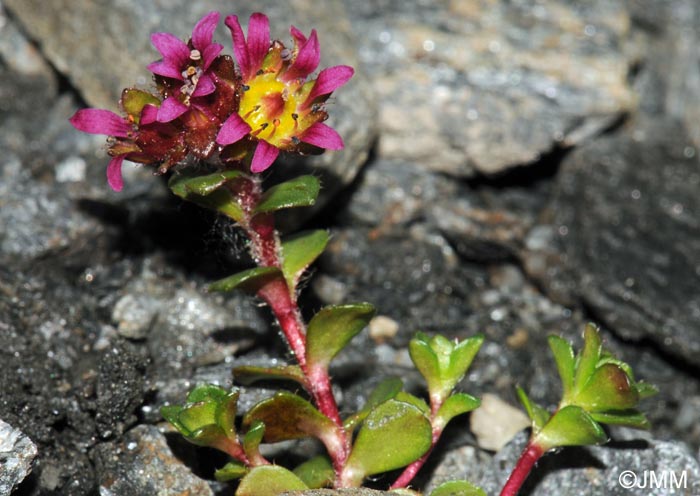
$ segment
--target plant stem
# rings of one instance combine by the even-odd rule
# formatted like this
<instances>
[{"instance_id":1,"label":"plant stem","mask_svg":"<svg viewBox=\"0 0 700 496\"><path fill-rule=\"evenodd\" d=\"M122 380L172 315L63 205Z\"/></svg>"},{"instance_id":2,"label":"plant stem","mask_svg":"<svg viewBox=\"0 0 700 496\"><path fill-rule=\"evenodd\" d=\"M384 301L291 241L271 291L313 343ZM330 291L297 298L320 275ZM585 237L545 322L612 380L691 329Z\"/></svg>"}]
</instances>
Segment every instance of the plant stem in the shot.
<instances>
[{"instance_id":1,"label":"plant stem","mask_svg":"<svg viewBox=\"0 0 700 496\"><path fill-rule=\"evenodd\" d=\"M530 439L527 446L526 446L501 492L499 496L516 496L535 464L544 453L544 449Z\"/></svg>"},{"instance_id":2,"label":"plant stem","mask_svg":"<svg viewBox=\"0 0 700 496\"><path fill-rule=\"evenodd\" d=\"M349 439L343 425L331 386L330 377L324 368L310 368L306 360L306 327L296 300L295 288L289 288L284 278L278 278L265 285L258 293L270 306L295 357L306 378L309 391L319 411L335 423L339 449L330 454L337 475L341 473L350 451ZM235 192L245 213L245 221L241 223L250 240L251 253L257 264L262 267L273 267L282 268L282 259L281 244L278 233L275 228L273 215L268 213L253 215L254 210L262 195L261 183L258 177L239 183Z\"/></svg>"}]
</instances>

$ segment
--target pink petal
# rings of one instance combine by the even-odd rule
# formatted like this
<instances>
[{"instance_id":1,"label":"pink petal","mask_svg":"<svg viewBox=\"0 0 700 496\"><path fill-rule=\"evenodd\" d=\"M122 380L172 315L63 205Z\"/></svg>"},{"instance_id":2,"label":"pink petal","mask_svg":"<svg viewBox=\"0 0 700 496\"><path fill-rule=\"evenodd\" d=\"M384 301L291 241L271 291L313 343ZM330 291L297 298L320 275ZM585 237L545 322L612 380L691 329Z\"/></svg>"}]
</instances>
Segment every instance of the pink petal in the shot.
<instances>
[{"instance_id":1,"label":"pink petal","mask_svg":"<svg viewBox=\"0 0 700 496\"><path fill-rule=\"evenodd\" d=\"M196 25L193 30L192 37L192 46L201 52L212 43L213 35L220 18L219 12L213 11L203 17Z\"/></svg>"},{"instance_id":2,"label":"pink petal","mask_svg":"<svg viewBox=\"0 0 700 496\"><path fill-rule=\"evenodd\" d=\"M190 108L174 97L168 97L163 102L159 108L157 118L158 122L170 122L179 117L187 111Z\"/></svg>"},{"instance_id":3,"label":"pink petal","mask_svg":"<svg viewBox=\"0 0 700 496\"><path fill-rule=\"evenodd\" d=\"M270 46L270 29L268 17L260 13L253 13L249 19L248 28L248 43L249 61L250 65L249 70L254 73L260 69L263 61L269 50Z\"/></svg>"},{"instance_id":4,"label":"pink petal","mask_svg":"<svg viewBox=\"0 0 700 496\"><path fill-rule=\"evenodd\" d=\"M173 64L171 60L165 59L165 60L154 62L147 66L148 70L155 74L165 77L171 78L179 80L184 80L182 76L180 67Z\"/></svg>"},{"instance_id":5,"label":"pink petal","mask_svg":"<svg viewBox=\"0 0 700 496\"><path fill-rule=\"evenodd\" d=\"M184 65L189 58L190 54L190 50L184 42L172 34L170 33L155 33L151 35L151 41L153 45L162 55L165 60L176 66L180 67Z\"/></svg>"},{"instance_id":6,"label":"pink petal","mask_svg":"<svg viewBox=\"0 0 700 496\"><path fill-rule=\"evenodd\" d=\"M212 93L216 90L216 86L210 76L205 74L200 77L197 83L196 89L192 94L193 97L196 97L208 95Z\"/></svg>"},{"instance_id":7,"label":"pink petal","mask_svg":"<svg viewBox=\"0 0 700 496\"><path fill-rule=\"evenodd\" d=\"M340 150L344 148L344 144L342 139L338 133L334 129L327 125L319 122L314 124L308 129L304 133L300 138L301 141L322 148L333 150Z\"/></svg>"},{"instance_id":8,"label":"pink petal","mask_svg":"<svg viewBox=\"0 0 700 496\"><path fill-rule=\"evenodd\" d=\"M107 170L107 177L108 183L113 190L117 192L121 191L123 187L123 181L121 169L125 156L123 155L120 155L113 157L109 163Z\"/></svg>"},{"instance_id":9,"label":"pink petal","mask_svg":"<svg viewBox=\"0 0 700 496\"><path fill-rule=\"evenodd\" d=\"M295 41L297 46L300 46L304 44L307 40L306 36L302 33L299 29L292 25L290 29L290 32Z\"/></svg>"},{"instance_id":10,"label":"pink petal","mask_svg":"<svg viewBox=\"0 0 700 496\"><path fill-rule=\"evenodd\" d=\"M216 139L216 142L222 145L226 145L234 143L238 141L245 136L251 131L250 126L236 113L234 113L229 116L220 129Z\"/></svg>"},{"instance_id":11,"label":"pink petal","mask_svg":"<svg viewBox=\"0 0 700 496\"><path fill-rule=\"evenodd\" d=\"M151 124L157 120L158 108L154 105L150 104L146 104L142 109L140 118L139 123L141 125L146 125Z\"/></svg>"},{"instance_id":12,"label":"pink petal","mask_svg":"<svg viewBox=\"0 0 700 496\"><path fill-rule=\"evenodd\" d=\"M235 58L239 65L245 82L249 79L250 61L248 46L246 42L245 37L237 17L236 15L230 15L226 17L225 22L226 26L230 29L232 35L232 39Z\"/></svg>"},{"instance_id":13,"label":"pink petal","mask_svg":"<svg viewBox=\"0 0 700 496\"><path fill-rule=\"evenodd\" d=\"M202 70L207 71L212 63L223 49L223 45L216 43L212 43L205 48L202 52Z\"/></svg>"},{"instance_id":14,"label":"pink petal","mask_svg":"<svg viewBox=\"0 0 700 496\"><path fill-rule=\"evenodd\" d=\"M320 96L330 94L339 87L345 84L354 75L354 68L343 65L326 68L320 71L316 80L316 82L308 96L305 105L309 105L316 98Z\"/></svg>"},{"instance_id":15,"label":"pink petal","mask_svg":"<svg viewBox=\"0 0 700 496\"><path fill-rule=\"evenodd\" d=\"M120 116L108 110L88 108L79 110L69 119L70 123L77 129L84 132L94 134L99 134L118 137L127 137L132 127Z\"/></svg>"},{"instance_id":16,"label":"pink petal","mask_svg":"<svg viewBox=\"0 0 700 496\"><path fill-rule=\"evenodd\" d=\"M271 166L279 154L279 149L263 140L260 140L256 148L251 164L251 172L256 173L262 172Z\"/></svg>"},{"instance_id":17,"label":"pink petal","mask_svg":"<svg viewBox=\"0 0 700 496\"><path fill-rule=\"evenodd\" d=\"M299 78L305 78L318 67L320 60L320 49L316 31L312 30L310 37L300 48L296 58L293 63L289 68L282 76L283 81L288 81Z\"/></svg>"}]
</instances>

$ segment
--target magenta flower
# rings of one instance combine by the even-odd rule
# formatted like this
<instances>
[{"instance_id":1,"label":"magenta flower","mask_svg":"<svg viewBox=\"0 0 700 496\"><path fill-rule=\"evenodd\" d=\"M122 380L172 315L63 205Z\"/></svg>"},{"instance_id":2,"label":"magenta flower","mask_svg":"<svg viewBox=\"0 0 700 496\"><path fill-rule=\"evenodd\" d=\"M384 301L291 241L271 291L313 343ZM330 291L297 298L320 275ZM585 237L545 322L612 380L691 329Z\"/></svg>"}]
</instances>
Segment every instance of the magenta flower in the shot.
<instances>
[{"instance_id":1,"label":"magenta flower","mask_svg":"<svg viewBox=\"0 0 700 496\"><path fill-rule=\"evenodd\" d=\"M180 86L167 95L158 111L157 120L161 122L170 122L179 117L189 110L192 99L209 95L217 89L210 71L212 63L217 57L223 48L220 44L212 42L213 35L220 18L220 13L213 11L204 16L195 26L189 43L185 43L174 35L169 33L154 33L151 37L152 44L162 54L163 59L149 65L148 69L156 75L182 82Z\"/></svg>"},{"instance_id":2,"label":"magenta flower","mask_svg":"<svg viewBox=\"0 0 700 496\"><path fill-rule=\"evenodd\" d=\"M308 38L292 25L290 32L294 40L294 49L288 49L280 41L270 41L269 20L264 14L256 13L250 16L247 41L236 15L227 16L225 23L232 33L234 53L239 66L243 87L238 111L229 116L218 133L216 141L222 145L228 145L247 139L256 143L251 165L251 172L262 172L272 164L281 150L296 151L304 144L323 149L338 150L344 147L342 139L334 129L322 123L327 118L324 103L333 91L344 84L352 77L354 70L348 66L337 66L323 69L314 81L306 79L317 69L320 59L320 49L316 31L312 30Z\"/></svg>"}]
</instances>

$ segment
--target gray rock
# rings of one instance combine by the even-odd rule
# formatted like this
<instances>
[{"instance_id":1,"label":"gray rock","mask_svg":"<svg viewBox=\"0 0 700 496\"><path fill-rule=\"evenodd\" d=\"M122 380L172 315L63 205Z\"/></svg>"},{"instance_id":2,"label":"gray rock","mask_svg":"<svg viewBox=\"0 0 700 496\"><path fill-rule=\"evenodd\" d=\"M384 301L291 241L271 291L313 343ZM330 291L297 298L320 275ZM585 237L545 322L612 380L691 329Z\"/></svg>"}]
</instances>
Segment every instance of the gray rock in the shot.
<instances>
[{"instance_id":1,"label":"gray rock","mask_svg":"<svg viewBox=\"0 0 700 496\"><path fill-rule=\"evenodd\" d=\"M606 325L625 338L636 340L648 338L667 351L694 363L700 348L697 323L700 319L700 297L697 282L700 271L700 224L697 213L700 209L697 192L700 185L700 161L687 151L692 148L682 129L672 122L664 121L651 125L640 125L629 131L598 140L573 152L565 161L561 170L556 193L550 208L553 221L550 225L554 250L532 250L535 255L525 254L525 261L530 273L542 279L553 297L568 300L574 295L582 299Z\"/></svg>"},{"instance_id":2,"label":"gray rock","mask_svg":"<svg viewBox=\"0 0 700 496\"><path fill-rule=\"evenodd\" d=\"M28 476L32 469L32 463L37 454L37 446L25 434L0 419L0 495L9 495L16 486L20 483Z\"/></svg>"},{"instance_id":3,"label":"gray rock","mask_svg":"<svg viewBox=\"0 0 700 496\"><path fill-rule=\"evenodd\" d=\"M161 496L173 496L185 494L195 494L205 496L214 495L206 482L193 475L189 469L173 454L164 435L154 426L141 425L128 432L120 442L99 445L93 452L99 484L100 496L140 496L146 494Z\"/></svg>"},{"instance_id":4,"label":"gray rock","mask_svg":"<svg viewBox=\"0 0 700 496\"><path fill-rule=\"evenodd\" d=\"M381 104L380 123L382 134L378 152L384 157L413 160L434 169L461 176L469 176L475 173L493 174L514 166L534 162L551 149L575 144L605 128L622 113L635 108L635 98L627 81L627 74L634 61L626 46L634 41L629 38L629 17L621 1L600 1L581 3L563 0L543 4L533 1L517 2L495 1L463 2L446 0L435 2L385 0L378 2L345 2L360 36L360 54L374 76L374 88Z\"/></svg>"},{"instance_id":5,"label":"gray rock","mask_svg":"<svg viewBox=\"0 0 700 496\"><path fill-rule=\"evenodd\" d=\"M63 0L47 4L38 0L24 1L9 0L4 2L34 39L38 41L46 58L75 85L91 106L116 110L122 88L135 85L146 88L150 83L150 75L144 66L161 57L150 43L150 34L159 31L171 32L184 39L190 36L195 22L208 11L219 10L225 15L236 13L245 22L254 7L243 2L232 3L221 0L190 2L184 0L162 3L146 3L130 1L106 4L83 0ZM354 178L360 166L366 159L369 147L375 136L373 96L369 83L359 70L353 80L334 96L330 122L343 137L346 145L345 150L304 159L304 166L318 168L325 176L325 199ZM340 2L326 2L321 10L309 0L296 0L290 3L269 1L256 3L253 10L264 12L271 18L273 36L289 42L289 27L292 23L307 33L313 26L319 33L324 66L342 64L358 66L354 37ZM221 26L216 36L227 48L226 53L232 54L230 33Z\"/></svg>"},{"instance_id":6,"label":"gray rock","mask_svg":"<svg viewBox=\"0 0 700 496\"><path fill-rule=\"evenodd\" d=\"M683 443L635 439L613 442L601 447L567 448L555 453L547 454L536 466L523 487L523 491L533 496L557 494L580 494L590 496L626 495L655 496L678 494L695 494L700 484L700 464ZM466 479L484 489L487 494L498 494L515 464L527 440L526 433L522 433L492 458L484 453L467 446L449 452L437 468L428 486L429 490L443 482L457 477ZM650 473L655 473L658 478L666 476L665 483L658 487L650 486ZM622 487L621 482L634 481L635 476L637 481L631 488ZM680 489L671 483L675 480L681 483ZM620 475L629 470L635 475ZM672 472L676 479L671 479Z\"/></svg>"}]
</instances>

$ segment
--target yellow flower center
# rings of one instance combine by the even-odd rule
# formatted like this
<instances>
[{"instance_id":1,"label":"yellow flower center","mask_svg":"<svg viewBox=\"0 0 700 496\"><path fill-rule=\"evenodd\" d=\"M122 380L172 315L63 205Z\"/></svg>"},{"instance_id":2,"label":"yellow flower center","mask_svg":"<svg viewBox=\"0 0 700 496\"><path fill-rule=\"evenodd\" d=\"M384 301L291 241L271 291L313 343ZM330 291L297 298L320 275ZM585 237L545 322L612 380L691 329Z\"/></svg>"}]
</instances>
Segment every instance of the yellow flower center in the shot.
<instances>
[{"instance_id":1,"label":"yellow flower center","mask_svg":"<svg viewBox=\"0 0 700 496\"><path fill-rule=\"evenodd\" d=\"M298 122L296 89L293 84L286 84L277 80L275 73L266 73L257 76L249 81L240 101L239 114L251 128L251 134L259 139L264 140L276 147L285 148L298 132Z\"/></svg>"}]
</instances>

